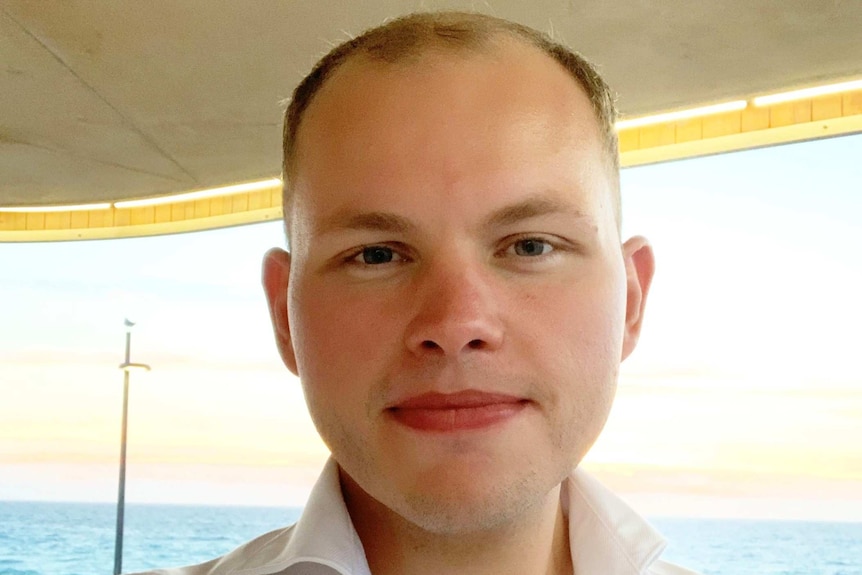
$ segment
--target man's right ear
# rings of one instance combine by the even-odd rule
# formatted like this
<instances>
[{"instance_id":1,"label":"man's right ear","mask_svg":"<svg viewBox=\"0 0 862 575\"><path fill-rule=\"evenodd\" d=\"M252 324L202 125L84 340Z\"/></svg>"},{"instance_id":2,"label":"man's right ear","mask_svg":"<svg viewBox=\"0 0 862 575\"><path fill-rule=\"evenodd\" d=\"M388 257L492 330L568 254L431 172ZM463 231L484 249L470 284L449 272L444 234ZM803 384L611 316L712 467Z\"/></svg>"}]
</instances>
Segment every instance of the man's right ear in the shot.
<instances>
[{"instance_id":1,"label":"man's right ear","mask_svg":"<svg viewBox=\"0 0 862 575\"><path fill-rule=\"evenodd\" d=\"M295 353L293 347L288 316L287 294L290 275L290 254L279 248L272 248L265 254L263 262L262 281L267 299L277 346L282 359L286 366L294 375L298 375Z\"/></svg>"}]
</instances>

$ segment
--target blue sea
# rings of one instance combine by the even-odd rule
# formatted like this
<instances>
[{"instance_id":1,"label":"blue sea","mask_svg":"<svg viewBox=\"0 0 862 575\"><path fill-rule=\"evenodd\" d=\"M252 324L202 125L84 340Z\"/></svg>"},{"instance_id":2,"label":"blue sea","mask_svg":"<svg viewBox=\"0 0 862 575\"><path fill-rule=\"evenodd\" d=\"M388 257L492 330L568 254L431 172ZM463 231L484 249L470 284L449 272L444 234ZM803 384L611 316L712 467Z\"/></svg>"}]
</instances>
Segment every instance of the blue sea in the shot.
<instances>
[{"instance_id":1,"label":"blue sea","mask_svg":"<svg viewBox=\"0 0 862 575\"><path fill-rule=\"evenodd\" d=\"M651 520L671 541L664 557L709 575L862 575L862 523L840 523L656 518ZM27 502L0 502L0 575L108 575L112 574L116 511L113 504ZM154 505L129 504L126 509L123 572L200 562L226 552L252 537L293 522L298 518L301 509Z\"/></svg>"}]
</instances>

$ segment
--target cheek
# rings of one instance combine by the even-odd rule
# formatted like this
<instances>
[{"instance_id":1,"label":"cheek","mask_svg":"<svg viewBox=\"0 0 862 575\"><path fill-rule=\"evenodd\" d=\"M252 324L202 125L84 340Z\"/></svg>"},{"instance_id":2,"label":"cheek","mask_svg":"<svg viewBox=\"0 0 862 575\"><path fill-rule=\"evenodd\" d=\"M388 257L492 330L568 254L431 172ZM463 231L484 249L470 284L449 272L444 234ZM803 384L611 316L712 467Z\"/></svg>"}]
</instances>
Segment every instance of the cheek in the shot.
<instances>
[{"instance_id":1,"label":"cheek","mask_svg":"<svg viewBox=\"0 0 862 575\"><path fill-rule=\"evenodd\" d=\"M367 450L357 443L362 435L359 431L367 422L369 393L378 377L375 356L379 354L383 337L370 337L379 328L368 319L374 317L363 304L315 285L305 286L298 282L294 290L289 293L289 316L298 370L309 412L320 435L331 450L341 453L362 453Z\"/></svg>"},{"instance_id":2,"label":"cheek","mask_svg":"<svg viewBox=\"0 0 862 575\"><path fill-rule=\"evenodd\" d=\"M373 372L382 357L395 339L392 329L392 321L387 321L387 315L375 298L367 296L353 297L341 290L333 290L324 285L300 285L289 294L291 330L294 335L293 343L301 378L317 386L335 387L348 394L357 385L344 385L349 382L361 382L364 378L364 374Z\"/></svg>"},{"instance_id":3,"label":"cheek","mask_svg":"<svg viewBox=\"0 0 862 575\"><path fill-rule=\"evenodd\" d=\"M546 399L558 440L563 444L575 445L579 451L591 444L603 426L609 412L614 394L622 347L625 301L624 282L616 281L611 277L610 281L601 282L593 286L568 284L545 293L522 315L523 321L532 323L531 334L522 341L525 357L543 357L546 377L538 381L539 391ZM572 441L571 436L580 436L580 441ZM549 302L543 306L540 301Z\"/></svg>"},{"instance_id":4,"label":"cheek","mask_svg":"<svg viewBox=\"0 0 862 575\"><path fill-rule=\"evenodd\" d=\"M532 324L530 339L553 353L562 364L566 364L579 371L601 370L618 364L622 348L625 307L625 282L617 279L610 274L596 274L602 281L591 282L586 279L570 281L556 285L530 296L521 310L521 323Z\"/></svg>"}]
</instances>

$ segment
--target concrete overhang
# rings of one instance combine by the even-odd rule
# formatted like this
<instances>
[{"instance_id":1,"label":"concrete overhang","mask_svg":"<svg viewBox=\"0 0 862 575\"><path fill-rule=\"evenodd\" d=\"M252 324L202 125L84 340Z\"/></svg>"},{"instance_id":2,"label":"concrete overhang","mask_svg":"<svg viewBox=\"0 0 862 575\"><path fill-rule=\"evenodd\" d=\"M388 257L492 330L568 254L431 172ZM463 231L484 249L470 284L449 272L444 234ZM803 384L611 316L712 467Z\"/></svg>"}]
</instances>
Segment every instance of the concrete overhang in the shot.
<instances>
[{"instance_id":1,"label":"concrete overhang","mask_svg":"<svg viewBox=\"0 0 862 575\"><path fill-rule=\"evenodd\" d=\"M687 119L674 119L619 131L624 166L862 131L862 88L854 87L830 95L806 96L784 103L754 106L754 97L796 89L862 79L862 2L784 0L779 2L668 0L607 0L395 1L337 2L333 0L237 2L197 0L142 2L127 0L1 0L0 15L0 206L25 208L19 212L0 211L0 242L132 236L202 229L279 218L280 192L277 183L213 198L178 199L155 206L119 207L113 203L270 179L279 175L282 102L312 65L329 47L372 24L418 9L479 9L548 31L594 61L619 94L619 109L629 118L726 102L741 101L744 108ZM46 212L28 209L104 202L103 208Z\"/></svg>"}]
</instances>

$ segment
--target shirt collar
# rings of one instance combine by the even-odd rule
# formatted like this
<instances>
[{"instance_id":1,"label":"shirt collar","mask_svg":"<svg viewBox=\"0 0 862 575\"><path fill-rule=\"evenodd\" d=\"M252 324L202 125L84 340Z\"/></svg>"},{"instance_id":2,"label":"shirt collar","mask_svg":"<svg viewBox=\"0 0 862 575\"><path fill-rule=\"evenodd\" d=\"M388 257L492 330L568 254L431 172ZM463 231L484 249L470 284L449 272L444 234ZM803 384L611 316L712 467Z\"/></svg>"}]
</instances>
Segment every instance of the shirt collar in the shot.
<instances>
[{"instance_id":1,"label":"shirt collar","mask_svg":"<svg viewBox=\"0 0 862 575\"><path fill-rule=\"evenodd\" d=\"M223 565L231 565L235 561L243 566L238 570L234 567L230 572L236 575L287 575L297 572L309 574L371 575L360 539L353 526L342 495L337 463L330 457L311 492L307 503L298 522L291 527L273 532L258 538L222 559ZM220 571L204 571L208 575Z\"/></svg>"},{"instance_id":2,"label":"shirt collar","mask_svg":"<svg viewBox=\"0 0 862 575\"><path fill-rule=\"evenodd\" d=\"M584 471L576 468L562 486L561 501L568 517L570 545L575 573L611 573L623 575L636 575L642 573L664 550L666 542L658 532L617 496ZM289 542L259 570L255 569L241 572L248 575L279 573L295 564L310 563L327 566L343 575L371 575L362 544L353 526L342 495L337 463L330 458L312 491L299 522L292 528Z\"/></svg>"},{"instance_id":3,"label":"shirt collar","mask_svg":"<svg viewBox=\"0 0 862 575\"><path fill-rule=\"evenodd\" d=\"M330 457L311 493L307 504L300 519L296 525L291 539L284 551L286 557L294 559L290 563L312 562L325 564L345 575L371 575L362 544L349 516L342 494L337 462Z\"/></svg>"},{"instance_id":4,"label":"shirt collar","mask_svg":"<svg viewBox=\"0 0 862 575\"><path fill-rule=\"evenodd\" d=\"M640 574L657 559L667 545L665 539L646 521L617 496L583 470L576 469L564 483L561 492L561 498L568 514L570 545L575 573L591 573Z\"/></svg>"}]
</instances>

